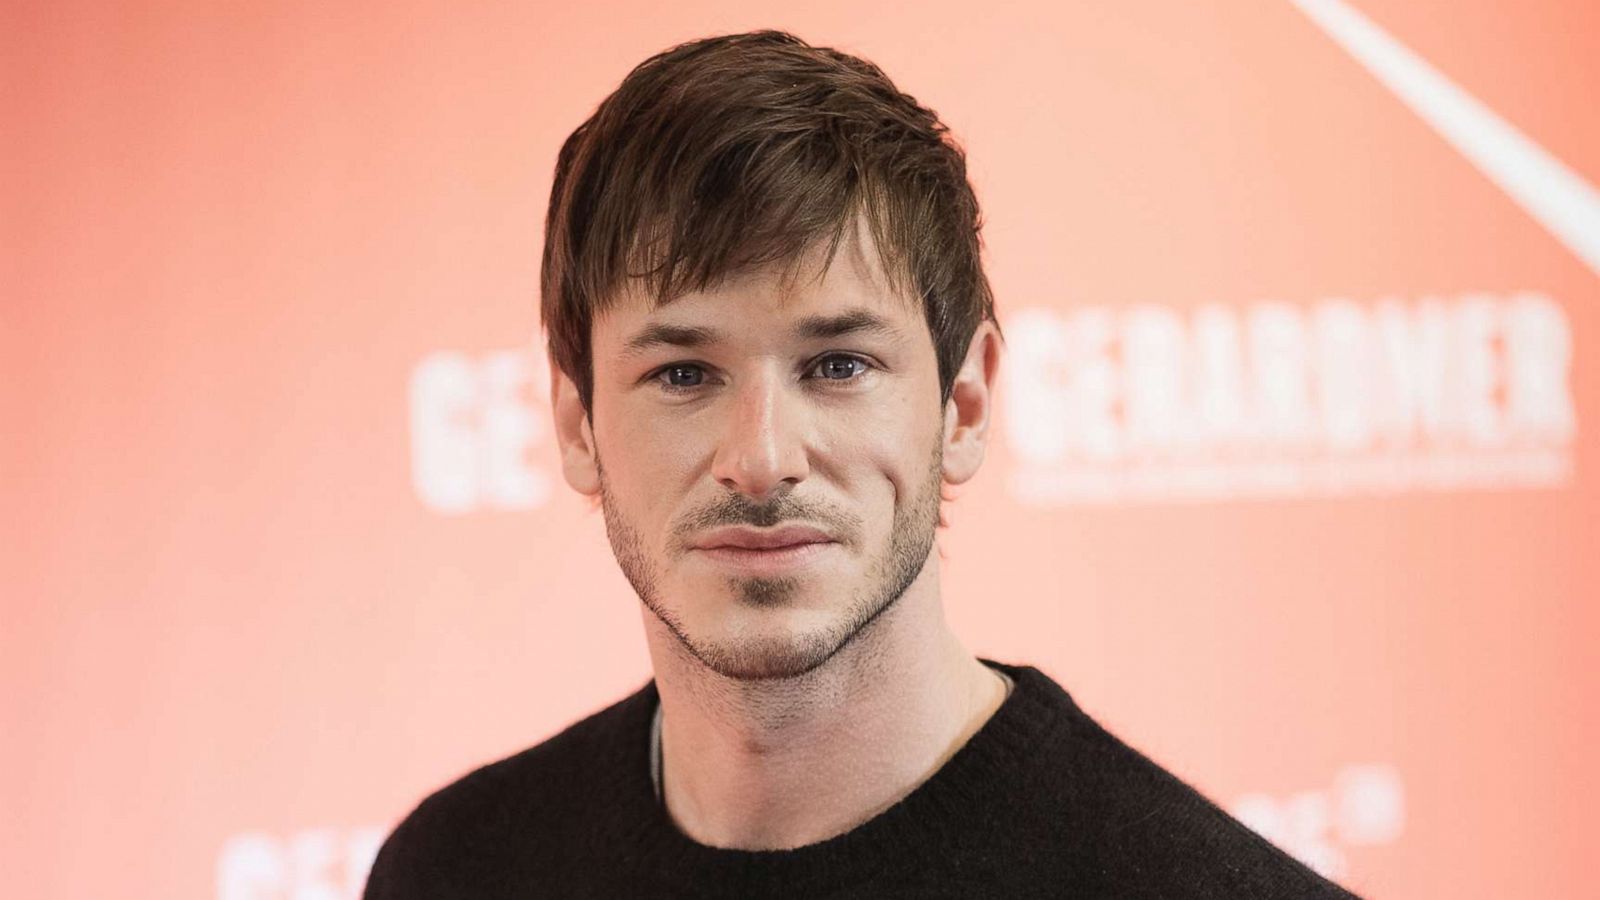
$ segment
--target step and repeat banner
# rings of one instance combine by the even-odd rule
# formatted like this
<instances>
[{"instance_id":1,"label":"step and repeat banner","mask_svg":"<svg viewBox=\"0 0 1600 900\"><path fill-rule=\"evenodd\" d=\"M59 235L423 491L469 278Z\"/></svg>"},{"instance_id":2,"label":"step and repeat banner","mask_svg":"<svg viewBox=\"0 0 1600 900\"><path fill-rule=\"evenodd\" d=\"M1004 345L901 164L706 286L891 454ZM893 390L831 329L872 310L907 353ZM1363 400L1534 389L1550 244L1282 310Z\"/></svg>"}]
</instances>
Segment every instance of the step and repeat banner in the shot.
<instances>
[{"instance_id":1,"label":"step and repeat banner","mask_svg":"<svg viewBox=\"0 0 1600 900\"><path fill-rule=\"evenodd\" d=\"M1600 11L1580 2L828 3L198 3L17 2L5 10L1 356L0 879L8 896L329 900L356 898L381 837L419 798L470 768L541 740L649 678L637 601L614 565L599 513L564 486L553 447L536 288L543 216L558 145L638 61L668 45L709 34L773 26L868 57L944 118L967 149L985 217L986 258L1007 337L995 442L984 469L949 505L941 544L948 615L975 653L1043 668L1109 727L1306 863L1369 897L1591 897L1600 710L1600 129Z\"/></svg>"}]
</instances>

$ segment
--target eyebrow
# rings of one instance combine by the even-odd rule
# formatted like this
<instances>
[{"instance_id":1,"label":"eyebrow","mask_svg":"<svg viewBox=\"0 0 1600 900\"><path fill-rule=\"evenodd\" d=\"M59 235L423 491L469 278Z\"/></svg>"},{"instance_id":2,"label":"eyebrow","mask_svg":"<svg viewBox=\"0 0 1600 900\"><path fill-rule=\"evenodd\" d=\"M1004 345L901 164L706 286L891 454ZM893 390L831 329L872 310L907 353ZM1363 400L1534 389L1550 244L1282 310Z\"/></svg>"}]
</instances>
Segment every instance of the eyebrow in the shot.
<instances>
[{"instance_id":1,"label":"eyebrow","mask_svg":"<svg viewBox=\"0 0 1600 900\"><path fill-rule=\"evenodd\" d=\"M835 315L815 315L802 318L790 329L796 337L811 340L836 338L852 334L867 333L898 341L902 336L899 330L886 319L869 310L857 308ZM628 339L623 348L623 355L638 355L660 346L672 346L692 348L713 344L721 340L721 333L715 329L701 326L686 326L657 323L645 327Z\"/></svg>"}]
</instances>

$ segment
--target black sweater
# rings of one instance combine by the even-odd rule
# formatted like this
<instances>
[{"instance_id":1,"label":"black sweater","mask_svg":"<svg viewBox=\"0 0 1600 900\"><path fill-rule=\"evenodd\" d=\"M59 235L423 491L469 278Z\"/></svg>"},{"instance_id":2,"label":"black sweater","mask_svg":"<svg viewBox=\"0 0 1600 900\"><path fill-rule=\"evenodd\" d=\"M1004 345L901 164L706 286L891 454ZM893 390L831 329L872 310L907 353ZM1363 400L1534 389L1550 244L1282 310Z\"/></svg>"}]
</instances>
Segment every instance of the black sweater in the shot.
<instances>
[{"instance_id":1,"label":"black sweater","mask_svg":"<svg viewBox=\"0 0 1600 900\"><path fill-rule=\"evenodd\" d=\"M1016 687L995 714L942 768L893 807L845 834L790 851L739 851L702 846L677 830L654 795L649 754L651 721L658 699L654 683L531 749L473 772L427 798L392 832L376 859L365 893L366 900L473 898L598 897L1102 898L1347 898L1351 896L1287 856L1173 776L1099 727L1054 681L1036 669L985 662L1013 677Z\"/></svg>"}]
</instances>

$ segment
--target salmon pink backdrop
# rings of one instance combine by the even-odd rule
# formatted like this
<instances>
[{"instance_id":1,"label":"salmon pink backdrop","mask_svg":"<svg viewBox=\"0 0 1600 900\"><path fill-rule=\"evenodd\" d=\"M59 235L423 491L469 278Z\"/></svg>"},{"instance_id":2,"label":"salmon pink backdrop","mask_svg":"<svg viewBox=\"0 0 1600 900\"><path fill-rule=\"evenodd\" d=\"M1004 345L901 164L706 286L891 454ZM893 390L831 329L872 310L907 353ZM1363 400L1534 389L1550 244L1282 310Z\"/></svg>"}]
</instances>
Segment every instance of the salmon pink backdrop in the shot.
<instances>
[{"instance_id":1,"label":"salmon pink backdrop","mask_svg":"<svg viewBox=\"0 0 1600 900\"><path fill-rule=\"evenodd\" d=\"M0 423L0 700L0 879L10 897L354 899L379 839L421 796L480 763L526 747L639 686L649 675L636 600L614 566L598 515L561 483L552 447L536 313L542 218L558 145L637 61L670 44L708 34L775 26L867 56L944 117L967 150L986 217L986 258L1009 341L993 453L947 510L945 600L958 633L981 655L1040 666L1111 728L1306 862L1370 897L1593 897L1600 631L1600 220L1600 18L1593 3L1382 0L1191 3L535 3L23 3L1 13L6 137L0 144Z\"/></svg>"}]
</instances>

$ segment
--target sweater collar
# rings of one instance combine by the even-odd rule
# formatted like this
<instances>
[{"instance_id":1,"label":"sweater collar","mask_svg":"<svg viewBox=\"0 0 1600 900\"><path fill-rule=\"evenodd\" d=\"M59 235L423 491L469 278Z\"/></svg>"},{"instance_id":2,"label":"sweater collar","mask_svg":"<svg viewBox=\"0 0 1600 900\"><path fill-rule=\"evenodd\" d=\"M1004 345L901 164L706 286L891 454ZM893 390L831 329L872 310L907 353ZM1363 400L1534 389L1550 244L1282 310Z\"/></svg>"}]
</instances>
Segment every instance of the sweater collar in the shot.
<instances>
[{"instance_id":1,"label":"sweater collar","mask_svg":"<svg viewBox=\"0 0 1600 900\"><path fill-rule=\"evenodd\" d=\"M808 885L839 887L871 878L886 858L953 845L981 807L1006 805L1015 792L1026 792L1030 760L1050 732L1078 711L1062 687L1033 667L1007 665L983 658L979 661L1010 677L1015 686L990 719L937 771L894 805L846 833L795 849L751 851L709 847L681 833L658 800L651 774L651 725L660 701L653 680L630 699L618 743L618 815L612 818L617 831L610 839L667 883L697 886L722 883L747 892L774 885L803 892Z\"/></svg>"}]
</instances>

